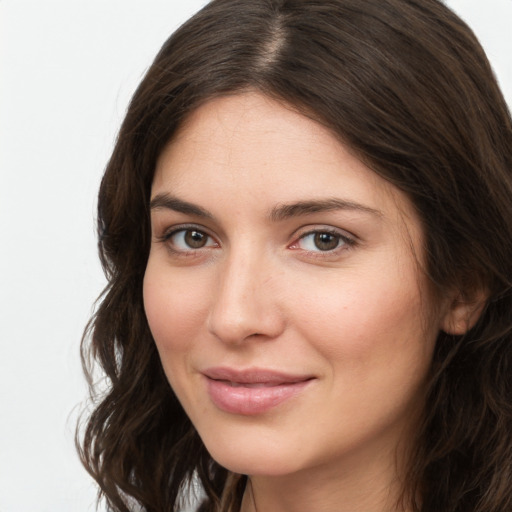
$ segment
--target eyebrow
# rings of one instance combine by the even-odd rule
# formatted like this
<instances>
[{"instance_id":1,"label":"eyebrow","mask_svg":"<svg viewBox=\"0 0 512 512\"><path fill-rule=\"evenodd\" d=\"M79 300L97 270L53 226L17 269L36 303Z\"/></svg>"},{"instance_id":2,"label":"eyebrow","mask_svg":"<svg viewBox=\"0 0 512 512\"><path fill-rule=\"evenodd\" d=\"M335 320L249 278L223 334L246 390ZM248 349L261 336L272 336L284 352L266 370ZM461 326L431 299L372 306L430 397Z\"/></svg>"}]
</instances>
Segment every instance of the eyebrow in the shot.
<instances>
[{"instance_id":1,"label":"eyebrow","mask_svg":"<svg viewBox=\"0 0 512 512\"><path fill-rule=\"evenodd\" d=\"M269 216L270 220L277 222L292 218L322 212L338 210L346 210L364 213L379 217L383 216L382 212L373 208L358 203L337 198L329 198L325 199L300 201L288 204L281 204L274 207L270 212ZM186 214L204 218L213 219L214 215L207 210L199 206L165 193L157 195L150 201L150 210L167 209Z\"/></svg>"},{"instance_id":2,"label":"eyebrow","mask_svg":"<svg viewBox=\"0 0 512 512\"><path fill-rule=\"evenodd\" d=\"M150 201L150 210L164 209L168 209L185 214L206 218L213 219L213 215L205 209L194 204L177 198L168 194L158 194Z\"/></svg>"},{"instance_id":3,"label":"eyebrow","mask_svg":"<svg viewBox=\"0 0 512 512\"><path fill-rule=\"evenodd\" d=\"M280 221L297 216L308 215L320 212L324 212L338 210L346 210L360 212L379 217L383 216L382 212L373 208L354 202L336 198L328 198L328 199L300 201L295 203L279 205L272 209L270 216L271 220L276 221Z\"/></svg>"}]
</instances>

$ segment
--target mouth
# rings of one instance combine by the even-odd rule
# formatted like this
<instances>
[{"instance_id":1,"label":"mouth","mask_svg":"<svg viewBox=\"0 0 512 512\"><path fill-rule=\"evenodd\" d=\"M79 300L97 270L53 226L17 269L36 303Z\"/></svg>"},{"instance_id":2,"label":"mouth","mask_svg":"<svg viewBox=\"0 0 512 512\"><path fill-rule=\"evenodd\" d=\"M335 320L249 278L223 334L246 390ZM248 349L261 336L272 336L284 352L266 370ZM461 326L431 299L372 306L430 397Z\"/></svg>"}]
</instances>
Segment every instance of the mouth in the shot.
<instances>
[{"instance_id":1,"label":"mouth","mask_svg":"<svg viewBox=\"0 0 512 512\"><path fill-rule=\"evenodd\" d=\"M309 375L299 375L277 372L270 370L260 369L237 370L230 368L219 367L206 369L203 373L206 381L207 390L211 400L215 406L225 412L242 415L256 415L264 413L293 398L304 390L316 377Z\"/></svg>"},{"instance_id":2,"label":"mouth","mask_svg":"<svg viewBox=\"0 0 512 512\"><path fill-rule=\"evenodd\" d=\"M232 387L241 387L254 388L271 387L281 385L280 383L258 383L244 382L240 382L228 381L220 379L221 380L213 379L219 381L217 382L222 382Z\"/></svg>"}]
</instances>

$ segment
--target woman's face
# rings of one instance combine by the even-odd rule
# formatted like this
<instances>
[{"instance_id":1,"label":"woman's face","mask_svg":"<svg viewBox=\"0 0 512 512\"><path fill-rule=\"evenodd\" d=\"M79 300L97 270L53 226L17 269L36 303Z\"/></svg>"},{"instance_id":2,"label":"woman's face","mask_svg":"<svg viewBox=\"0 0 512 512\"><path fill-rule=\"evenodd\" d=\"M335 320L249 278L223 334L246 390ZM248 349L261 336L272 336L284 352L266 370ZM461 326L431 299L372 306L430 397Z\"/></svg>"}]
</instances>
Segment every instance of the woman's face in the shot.
<instances>
[{"instance_id":1,"label":"woman's face","mask_svg":"<svg viewBox=\"0 0 512 512\"><path fill-rule=\"evenodd\" d=\"M253 92L210 101L193 113L159 158L152 188L151 216L153 239L144 282L144 300L146 313L168 380L213 458L228 469L245 474L282 475L326 465L389 463L399 440L407 439L422 404L422 393L436 337L444 318L443 307L431 307L426 279L419 269L422 257L422 230L408 198L361 163L324 127L268 98Z\"/></svg>"}]
</instances>

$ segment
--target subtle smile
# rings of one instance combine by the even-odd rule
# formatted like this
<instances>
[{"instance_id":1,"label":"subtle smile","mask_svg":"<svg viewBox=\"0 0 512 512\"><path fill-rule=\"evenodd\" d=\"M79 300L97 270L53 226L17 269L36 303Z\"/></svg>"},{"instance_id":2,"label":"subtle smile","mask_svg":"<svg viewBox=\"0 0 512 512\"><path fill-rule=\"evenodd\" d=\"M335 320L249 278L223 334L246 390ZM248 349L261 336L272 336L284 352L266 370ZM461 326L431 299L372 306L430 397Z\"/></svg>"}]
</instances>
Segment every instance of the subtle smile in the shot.
<instances>
[{"instance_id":1,"label":"subtle smile","mask_svg":"<svg viewBox=\"0 0 512 512\"><path fill-rule=\"evenodd\" d=\"M211 400L218 408L228 413L244 415L254 415L261 414L275 407L300 393L315 377L308 375L293 375L261 369L251 369L241 371L223 367L221 368L210 368L202 372L206 380L207 390Z\"/></svg>"}]
</instances>

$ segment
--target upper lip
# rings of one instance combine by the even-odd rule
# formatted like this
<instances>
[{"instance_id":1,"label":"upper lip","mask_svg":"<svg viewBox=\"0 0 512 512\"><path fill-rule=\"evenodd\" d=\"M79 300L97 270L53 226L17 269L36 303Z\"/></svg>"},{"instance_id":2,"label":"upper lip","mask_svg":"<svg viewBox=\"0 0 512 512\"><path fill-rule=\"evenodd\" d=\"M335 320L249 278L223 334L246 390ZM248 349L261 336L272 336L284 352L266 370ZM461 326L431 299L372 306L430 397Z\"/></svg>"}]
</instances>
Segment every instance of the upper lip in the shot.
<instances>
[{"instance_id":1,"label":"upper lip","mask_svg":"<svg viewBox=\"0 0 512 512\"><path fill-rule=\"evenodd\" d=\"M261 384L272 385L289 384L303 382L315 378L311 375L299 374L293 374L267 369L257 368L237 369L226 367L211 367L201 372L208 378L214 380L233 382L240 384Z\"/></svg>"}]
</instances>

